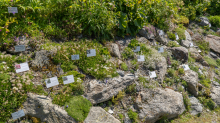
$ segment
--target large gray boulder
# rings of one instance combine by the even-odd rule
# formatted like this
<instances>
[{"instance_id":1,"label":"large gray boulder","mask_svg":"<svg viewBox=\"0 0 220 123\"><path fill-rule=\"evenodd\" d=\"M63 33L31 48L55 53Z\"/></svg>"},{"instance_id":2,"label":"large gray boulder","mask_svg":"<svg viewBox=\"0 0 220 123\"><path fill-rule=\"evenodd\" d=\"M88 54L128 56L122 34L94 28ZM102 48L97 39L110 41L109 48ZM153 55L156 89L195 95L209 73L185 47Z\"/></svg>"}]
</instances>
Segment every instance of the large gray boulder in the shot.
<instances>
[{"instance_id":1,"label":"large gray boulder","mask_svg":"<svg viewBox=\"0 0 220 123\"><path fill-rule=\"evenodd\" d=\"M110 114L105 111L105 110L100 107L92 107L90 110L90 111L87 117L84 121L84 123L119 123L121 122Z\"/></svg>"},{"instance_id":2,"label":"large gray boulder","mask_svg":"<svg viewBox=\"0 0 220 123\"><path fill-rule=\"evenodd\" d=\"M182 94L173 90L167 88L165 89L157 88L155 89L147 89L143 90L140 92L141 96L141 103L140 101L138 102L136 101L137 106L139 110L139 117L142 122L151 123L153 123L165 116L166 117L169 119L172 118L176 117L184 112L185 108L183 100Z\"/></svg>"},{"instance_id":3,"label":"large gray boulder","mask_svg":"<svg viewBox=\"0 0 220 123\"><path fill-rule=\"evenodd\" d=\"M149 33L147 29L146 28L145 26L144 28L140 29L139 32L140 35L148 39L154 39L155 37L153 33Z\"/></svg>"},{"instance_id":4,"label":"large gray boulder","mask_svg":"<svg viewBox=\"0 0 220 123\"><path fill-rule=\"evenodd\" d=\"M190 45L191 42L192 44L192 40L190 35L185 29L185 33L186 39L184 40L182 40L181 45L188 48Z\"/></svg>"},{"instance_id":5,"label":"large gray boulder","mask_svg":"<svg viewBox=\"0 0 220 123\"><path fill-rule=\"evenodd\" d=\"M155 39L159 42L165 45L167 45L169 41L168 40L166 35L165 34L164 32L162 35L159 35L159 31L161 30L157 30L156 34L156 38Z\"/></svg>"},{"instance_id":6,"label":"large gray boulder","mask_svg":"<svg viewBox=\"0 0 220 123\"><path fill-rule=\"evenodd\" d=\"M188 87L187 87L189 92L191 92L194 96L198 96L198 84L199 78L198 80L198 75L195 71L191 70L187 70L186 72L185 70L185 74L186 75L182 76L182 79L186 81L188 85Z\"/></svg>"},{"instance_id":7,"label":"large gray boulder","mask_svg":"<svg viewBox=\"0 0 220 123\"><path fill-rule=\"evenodd\" d=\"M109 80L106 82L99 82L96 80L90 81L87 86L85 90L85 92L84 96L93 104L95 104L103 102L108 100L112 98L112 97L117 95L119 91L121 91L134 82L134 75L132 74L126 74L126 75L113 78L114 79Z\"/></svg>"},{"instance_id":8,"label":"large gray boulder","mask_svg":"<svg viewBox=\"0 0 220 123\"><path fill-rule=\"evenodd\" d=\"M209 21L208 18L204 17L200 17L199 20L200 18L200 23L198 23L202 26L206 26L209 25Z\"/></svg>"},{"instance_id":9,"label":"large gray boulder","mask_svg":"<svg viewBox=\"0 0 220 123\"><path fill-rule=\"evenodd\" d=\"M171 49L171 50L173 54L176 58L184 63L188 61L188 50L184 47L174 47L172 48Z\"/></svg>"},{"instance_id":10,"label":"large gray boulder","mask_svg":"<svg viewBox=\"0 0 220 123\"><path fill-rule=\"evenodd\" d=\"M191 105L191 109L190 113L193 115L198 115L196 114L202 113L203 107L203 106L196 97L189 97Z\"/></svg>"},{"instance_id":11,"label":"large gray boulder","mask_svg":"<svg viewBox=\"0 0 220 123\"><path fill-rule=\"evenodd\" d=\"M211 90L211 94L210 95L212 99L216 104L220 106L220 84L216 82L213 82Z\"/></svg>"},{"instance_id":12,"label":"large gray boulder","mask_svg":"<svg viewBox=\"0 0 220 123\"><path fill-rule=\"evenodd\" d=\"M121 54L120 53L118 44L112 43L111 46L111 51L110 49L111 54L119 58L121 58Z\"/></svg>"},{"instance_id":13,"label":"large gray boulder","mask_svg":"<svg viewBox=\"0 0 220 123\"><path fill-rule=\"evenodd\" d=\"M220 54L220 37L212 35L207 35L206 37L206 41L209 42L209 46L211 50L215 51L215 52Z\"/></svg>"},{"instance_id":14,"label":"large gray boulder","mask_svg":"<svg viewBox=\"0 0 220 123\"><path fill-rule=\"evenodd\" d=\"M160 61L157 65L156 63L156 69L158 74L158 78L163 82L163 80L167 71L167 61L165 57L162 57L161 63Z\"/></svg>"},{"instance_id":15,"label":"large gray boulder","mask_svg":"<svg viewBox=\"0 0 220 123\"><path fill-rule=\"evenodd\" d=\"M192 54L190 56L195 59L196 59L197 62L199 62L204 66L209 66L209 65L205 60L200 54L197 49L193 48L189 48L189 52Z\"/></svg>"},{"instance_id":16,"label":"large gray boulder","mask_svg":"<svg viewBox=\"0 0 220 123\"><path fill-rule=\"evenodd\" d=\"M62 108L57 105L53 104L52 103L52 99L48 97L41 95L36 95L32 93L28 93L28 97L26 102L24 102L23 107L24 113L27 115L31 115L29 116L40 118L42 122L53 123L57 123L59 117L59 122L62 123L78 123L70 116L69 116L67 112Z\"/></svg>"}]
</instances>

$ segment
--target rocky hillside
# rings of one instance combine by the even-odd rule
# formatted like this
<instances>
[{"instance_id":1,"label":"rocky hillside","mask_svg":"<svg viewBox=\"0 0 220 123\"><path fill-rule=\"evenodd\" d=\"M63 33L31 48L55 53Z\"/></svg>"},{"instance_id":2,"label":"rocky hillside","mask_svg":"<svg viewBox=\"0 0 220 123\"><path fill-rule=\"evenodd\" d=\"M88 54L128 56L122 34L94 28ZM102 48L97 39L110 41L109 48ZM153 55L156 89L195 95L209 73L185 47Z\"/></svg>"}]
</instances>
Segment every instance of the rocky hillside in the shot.
<instances>
[{"instance_id":1,"label":"rocky hillside","mask_svg":"<svg viewBox=\"0 0 220 123\"><path fill-rule=\"evenodd\" d=\"M165 122L180 123L206 122L215 123L220 123L220 17L215 14L219 10L212 10L211 7L218 7L215 0L191 3L184 1L175 2L171 0L165 1L144 1L140 0L122 1L98 1L93 0L88 2L82 1L75 2L64 0L49 2L38 1L23 3L11 0L1 4L3 20L0 20L0 65L0 123L45 123L149 123ZM18 6L18 14L12 11L13 17L7 21L7 17L12 15L6 15L6 6ZM195 8L195 13L184 15L186 11L193 10L193 4L199 4ZM164 9L165 15L161 14L157 8L165 7L166 4L168 8ZM158 15L161 19L165 17L170 19L158 21L152 19ZM21 110L25 114L16 116L13 113ZM64 17L58 16L59 12L64 13ZM175 8L171 3L177 5L181 8ZM75 16L65 14L69 12ZM152 9L143 9L145 6ZM61 18L65 20L54 21ZM208 7L202 10L201 7ZM129 23L125 18L130 19ZM133 11L136 15L131 15ZM85 10L80 8L87 7ZM173 13L169 11L173 9Z\"/></svg>"}]
</instances>

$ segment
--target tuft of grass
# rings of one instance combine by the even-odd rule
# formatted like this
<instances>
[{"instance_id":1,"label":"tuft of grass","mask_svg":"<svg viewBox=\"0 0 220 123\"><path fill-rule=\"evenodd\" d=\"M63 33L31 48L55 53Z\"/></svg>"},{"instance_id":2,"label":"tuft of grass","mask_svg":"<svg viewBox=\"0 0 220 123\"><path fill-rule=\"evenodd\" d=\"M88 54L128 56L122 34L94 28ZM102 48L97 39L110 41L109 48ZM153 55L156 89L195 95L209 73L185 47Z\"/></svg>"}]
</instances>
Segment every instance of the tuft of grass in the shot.
<instances>
[{"instance_id":1,"label":"tuft of grass","mask_svg":"<svg viewBox=\"0 0 220 123\"><path fill-rule=\"evenodd\" d=\"M168 43L168 47L179 47L181 46L176 43L177 42L171 41L169 41Z\"/></svg>"},{"instance_id":2,"label":"tuft of grass","mask_svg":"<svg viewBox=\"0 0 220 123\"><path fill-rule=\"evenodd\" d=\"M129 70L128 69L127 64L126 63L122 63L121 65L121 69L125 71Z\"/></svg>"},{"instance_id":3,"label":"tuft of grass","mask_svg":"<svg viewBox=\"0 0 220 123\"><path fill-rule=\"evenodd\" d=\"M213 59L206 56L204 58L207 63L211 66L214 67L218 67L218 65L216 61L216 60Z\"/></svg>"},{"instance_id":4,"label":"tuft of grass","mask_svg":"<svg viewBox=\"0 0 220 123\"><path fill-rule=\"evenodd\" d=\"M178 35L180 40L185 40L186 38L185 34L185 30L184 30L180 28L175 28L175 30L174 30Z\"/></svg>"},{"instance_id":5,"label":"tuft of grass","mask_svg":"<svg viewBox=\"0 0 220 123\"><path fill-rule=\"evenodd\" d=\"M68 115L69 115L75 119L76 121L83 122L87 116L89 112L92 105L90 101L89 101L85 98L81 96L75 96L73 97L69 100L70 101L65 103L65 109L67 111ZM68 107L66 107L67 106L68 104Z\"/></svg>"},{"instance_id":6,"label":"tuft of grass","mask_svg":"<svg viewBox=\"0 0 220 123\"><path fill-rule=\"evenodd\" d=\"M128 111L128 115L129 117L132 121L132 123L136 123L138 120L138 115L135 111L134 113L130 108Z\"/></svg>"},{"instance_id":7,"label":"tuft of grass","mask_svg":"<svg viewBox=\"0 0 220 123\"><path fill-rule=\"evenodd\" d=\"M119 102L122 98L123 100L124 95L125 97L125 92L123 91L119 91L119 92L116 98L113 96L112 98L112 102L117 105L118 105Z\"/></svg>"}]
</instances>

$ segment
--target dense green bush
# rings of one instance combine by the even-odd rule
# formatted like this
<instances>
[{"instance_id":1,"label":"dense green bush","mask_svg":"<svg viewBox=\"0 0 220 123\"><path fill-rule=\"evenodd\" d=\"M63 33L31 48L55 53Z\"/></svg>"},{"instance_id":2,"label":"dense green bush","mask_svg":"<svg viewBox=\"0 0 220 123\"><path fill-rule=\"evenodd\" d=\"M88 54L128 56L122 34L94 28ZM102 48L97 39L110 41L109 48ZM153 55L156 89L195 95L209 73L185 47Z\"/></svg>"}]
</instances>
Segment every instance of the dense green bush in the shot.
<instances>
[{"instance_id":1,"label":"dense green bush","mask_svg":"<svg viewBox=\"0 0 220 123\"><path fill-rule=\"evenodd\" d=\"M216 66L217 68L218 65L216 61L216 60L213 59L206 56L204 58L207 63L211 66L215 67Z\"/></svg>"},{"instance_id":2,"label":"dense green bush","mask_svg":"<svg viewBox=\"0 0 220 123\"><path fill-rule=\"evenodd\" d=\"M171 41L169 41L168 43L168 47L179 47L181 46L176 43L177 42Z\"/></svg>"},{"instance_id":3,"label":"dense green bush","mask_svg":"<svg viewBox=\"0 0 220 123\"><path fill-rule=\"evenodd\" d=\"M215 106L215 104L211 98L200 97L198 98L203 105L211 110L214 110Z\"/></svg>"},{"instance_id":4,"label":"dense green bush","mask_svg":"<svg viewBox=\"0 0 220 123\"><path fill-rule=\"evenodd\" d=\"M171 32L167 32L168 36L171 40L175 40L176 39L175 34Z\"/></svg>"},{"instance_id":5,"label":"dense green bush","mask_svg":"<svg viewBox=\"0 0 220 123\"><path fill-rule=\"evenodd\" d=\"M127 64L126 63L122 63L121 65L121 69L125 71L129 70L128 69Z\"/></svg>"},{"instance_id":6,"label":"dense green bush","mask_svg":"<svg viewBox=\"0 0 220 123\"><path fill-rule=\"evenodd\" d=\"M69 115L75 119L77 121L83 122L87 116L89 112L92 105L90 101L89 101L85 98L81 96L76 96L72 97L69 101L65 103L65 110L67 111L68 115Z\"/></svg>"},{"instance_id":7,"label":"dense green bush","mask_svg":"<svg viewBox=\"0 0 220 123\"><path fill-rule=\"evenodd\" d=\"M213 16L209 17L209 20L213 26L220 27L220 16Z\"/></svg>"},{"instance_id":8,"label":"dense green bush","mask_svg":"<svg viewBox=\"0 0 220 123\"><path fill-rule=\"evenodd\" d=\"M128 110L128 114L129 118L134 122L132 123L136 123L138 119L138 113L134 112L130 109Z\"/></svg>"},{"instance_id":9,"label":"dense green bush","mask_svg":"<svg viewBox=\"0 0 220 123\"><path fill-rule=\"evenodd\" d=\"M185 40L186 38L185 34L185 30L184 30L180 28L175 28L175 30L174 30L178 35L179 36L179 40Z\"/></svg>"}]
</instances>

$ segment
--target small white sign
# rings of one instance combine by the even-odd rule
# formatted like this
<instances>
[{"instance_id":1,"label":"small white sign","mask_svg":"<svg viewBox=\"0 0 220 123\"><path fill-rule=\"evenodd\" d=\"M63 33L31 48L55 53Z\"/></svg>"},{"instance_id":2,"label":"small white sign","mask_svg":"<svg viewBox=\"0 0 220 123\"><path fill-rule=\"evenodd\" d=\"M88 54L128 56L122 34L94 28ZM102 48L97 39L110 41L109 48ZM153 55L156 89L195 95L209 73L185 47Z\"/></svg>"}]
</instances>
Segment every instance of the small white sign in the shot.
<instances>
[{"instance_id":1,"label":"small white sign","mask_svg":"<svg viewBox=\"0 0 220 123\"><path fill-rule=\"evenodd\" d=\"M203 75L203 73L199 68L199 71L198 72Z\"/></svg>"},{"instance_id":2,"label":"small white sign","mask_svg":"<svg viewBox=\"0 0 220 123\"><path fill-rule=\"evenodd\" d=\"M63 78L63 82L64 84L68 84L74 82L74 76L72 75L68 75L70 76L64 76Z\"/></svg>"},{"instance_id":3,"label":"small white sign","mask_svg":"<svg viewBox=\"0 0 220 123\"><path fill-rule=\"evenodd\" d=\"M74 60L79 60L79 54L75 55L71 55L71 59Z\"/></svg>"},{"instance_id":4,"label":"small white sign","mask_svg":"<svg viewBox=\"0 0 220 123\"><path fill-rule=\"evenodd\" d=\"M8 12L11 13L18 13L17 7L8 7Z\"/></svg>"},{"instance_id":5,"label":"small white sign","mask_svg":"<svg viewBox=\"0 0 220 123\"><path fill-rule=\"evenodd\" d=\"M160 53L164 52L164 51L163 47L159 47L161 48L158 48L158 52Z\"/></svg>"},{"instance_id":6,"label":"small white sign","mask_svg":"<svg viewBox=\"0 0 220 123\"><path fill-rule=\"evenodd\" d=\"M19 45L15 46L15 52L18 52L25 51L25 45Z\"/></svg>"},{"instance_id":7,"label":"small white sign","mask_svg":"<svg viewBox=\"0 0 220 123\"><path fill-rule=\"evenodd\" d=\"M189 66L187 65L183 65L184 70L187 71L185 70L190 70Z\"/></svg>"},{"instance_id":8,"label":"small white sign","mask_svg":"<svg viewBox=\"0 0 220 123\"><path fill-rule=\"evenodd\" d=\"M137 56L138 61L145 61L145 56L144 55L141 55Z\"/></svg>"},{"instance_id":9,"label":"small white sign","mask_svg":"<svg viewBox=\"0 0 220 123\"><path fill-rule=\"evenodd\" d=\"M164 35L164 34L163 30L160 30L159 33L160 37L162 35Z\"/></svg>"},{"instance_id":10,"label":"small white sign","mask_svg":"<svg viewBox=\"0 0 220 123\"><path fill-rule=\"evenodd\" d=\"M209 23L209 27L211 27L211 23Z\"/></svg>"},{"instance_id":11,"label":"small white sign","mask_svg":"<svg viewBox=\"0 0 220 123\"><path fill-rule=\"evenodd\" d=\"M150 77L150 78L154 78L158 76L156 75L155 71L149 73Z\"/></svg>"},{"instance_id":12,"label":"small white sign","mask_svg":"<svg viewBox=\"0 0 220 123\"><path fill-rule=\"evenodd\" d=\"M45 80L47 88L49 88L53 86L59 85L59 83L57 77L53 77Z\"/></svg>"},{"instance_id":13,"label":"small white sign","mask_svg":"<svg viewBox=\"0 0 220 123\"><path fill-rule=\"evenodd\" d=\"M89 57L96 56L96 52L95 49L89 49L91 50L87 50L87 57Z\"/></svg>"},{"instance_id":14,"label":"small white sign","mask_svg":"<svg viewBox=\"0 0 220 123\"><path fill-rule=\"evenodd\" d=\"M140 50L140 46L136 46L136 50L135 48L134 52L139 52Z\"/></svg>"},{"instance_id":15,"label":"small white sign","mask_svg":"<svg viewBox=\"0 0 220 123\"><path fill-rule=\"evenodd\" d=\"M28 71L29 69L28 63L26 62L27 63L23 63L15 65L16 73L25 72L23 71Z\"/></svg>"},{"instance_id":16,"label":"small white sign","mask_svg":"<svg viewBox=\"0 0 220 123\"><path fill-rule=\"evenodd\" d=\"M198 50L199 54L201 51L202 50Z\"/></svg>"},{"instance_id":17,"label":"small white sign","mask_svg":"<svg viewBox=\"0 0 220 123\"><path fill-rule=\"evenodd\" d=\"M191 44L190 42L189 47L193 47L194 46L192 42Z\"/></svg>"},{"instance_id":18,"label":"small white sign","mask_svg":"<svg viewBox=\"0 0 220 123\"><path fill-rule=\"evenodd\" d=\"M25 116L25 114L23 110L24 109L20 110L11 114L13 119L14 120L15 120L21 117Z\"/></svg>"},{"instance_id":19,"label":"small white sign","mask_svg":"<svg viewBox=\"0 0 220 123\"><path fill-rule=\"evenodd\" d=\"M179 38L177 34L178 33L175 33L176 39L177 40L179 40Z\"/></svg>"}]
</instances>

